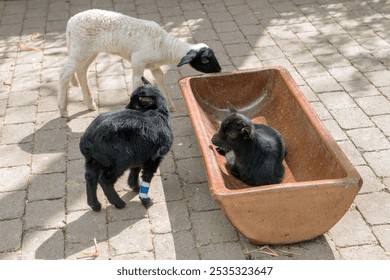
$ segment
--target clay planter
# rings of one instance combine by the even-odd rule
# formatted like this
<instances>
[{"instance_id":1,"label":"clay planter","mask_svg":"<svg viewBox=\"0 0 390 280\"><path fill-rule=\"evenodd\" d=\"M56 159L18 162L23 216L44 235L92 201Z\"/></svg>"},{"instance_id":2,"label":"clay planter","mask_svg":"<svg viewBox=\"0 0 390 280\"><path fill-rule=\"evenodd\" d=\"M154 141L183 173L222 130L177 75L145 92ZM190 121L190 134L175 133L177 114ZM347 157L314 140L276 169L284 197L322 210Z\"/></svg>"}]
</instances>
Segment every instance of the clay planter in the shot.
<instances>
[{"instance_id":1,"label":"clay planter","mask_svg":"<svg viewBox=\"0 0 390 280\"><path fill-rule=\"evenodd\" d=\"M324 233L337 223L350 207L362 184L362 179L334 140L326 130L306 100L304 96L286 69L279 67L272 67L225 73L212 74L183 78L179 82L194 128L203 157L212 197L219 205L230 223L254 244L287 244L311 239ZM283 182L279 184L251 187L238 180L227 172L225 166L225 158L217 153L210 140L212 136L218 129L221 121L228 113L226 100L255 122L266 123L280 131L284 138L288 152L285 162L287 173Z\"/></svg>"}]
</instances>

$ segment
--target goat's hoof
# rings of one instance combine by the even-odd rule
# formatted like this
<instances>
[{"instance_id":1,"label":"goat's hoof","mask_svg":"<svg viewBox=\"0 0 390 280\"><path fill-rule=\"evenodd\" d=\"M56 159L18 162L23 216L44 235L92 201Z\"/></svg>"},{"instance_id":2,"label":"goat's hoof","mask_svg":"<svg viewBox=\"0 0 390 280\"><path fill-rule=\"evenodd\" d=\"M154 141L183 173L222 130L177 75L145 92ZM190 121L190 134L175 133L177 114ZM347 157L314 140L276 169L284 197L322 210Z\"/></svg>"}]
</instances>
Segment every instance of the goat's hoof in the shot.
<instances>
[{"instance_id":1,"label":"goat's hoof","mask_svg":"<svg viewBox=\"0 0 390 280\"><path fill-rule=\"evenodd\" d=\"M114 204L114 205L117 209L121 209L125 207L126 203L123 201L121 201Z\"/></svg>"},{"instance_id":2,"label":"goat's hoof","mask_svg":"<svg viewBox=\"0 0 390 280\"><path fill-rule=\"evenodd\" d=\"M102 204L98 203L92 206L91 207L93 211L98 212L101 210L101 205Z\"/></svg>"},{"instance_id":3,"label":"goat's hoof","mask_svg":"<svg viewBox=\"0 0 390 280\"><path fill-rule=\"evenodd\" d=\"M140 188L138 184L135 186L129 185L129 186L134 192L139 193Z\"/></svg>"},{"instance_id":4,"label":"goat's hoof","mask_svg":"<svg viewBox=\"0 0 390 280\"><path fill-rule=\"evenodd\" d=\"M176 108L174 106L170 106L169 109L170 112L172 113L176 112Z\"/></svg>"},{"instance_id":5,"label":"goat's hoof","mask_svg":"<svg viewBox=\"0 0 390 280\"><path fill-rule=\"evenodd\" d=\"M150 198L140 198L142 205L146 208L148 208L153 205L153 200Z\"/></svg>"},{"instance_id":6,"label":"goat's hoof","mask_svg":"<svg viewBox=\"0 0 390 280\"><path fill-rule=\"evenodd\" d=\"M225 156L227 152L226 149L225 149L221 147L216 147L216 151L221 155Z\"/></svg>"}]
</instances>

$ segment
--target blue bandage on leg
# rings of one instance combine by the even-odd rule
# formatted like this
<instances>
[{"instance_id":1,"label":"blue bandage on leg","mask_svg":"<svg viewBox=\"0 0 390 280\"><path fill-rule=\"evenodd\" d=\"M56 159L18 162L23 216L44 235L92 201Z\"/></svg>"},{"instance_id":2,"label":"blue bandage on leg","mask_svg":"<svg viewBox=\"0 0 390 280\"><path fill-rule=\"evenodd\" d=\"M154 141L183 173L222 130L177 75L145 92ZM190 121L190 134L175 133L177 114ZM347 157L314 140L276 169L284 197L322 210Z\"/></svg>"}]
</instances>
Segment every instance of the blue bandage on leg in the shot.
<instances>
[{"instance_id":1,"label":"blue bandage on leg","mask_svg":"<svg viewBox=\"0 0 390 280\"><path fill-rule=\"evenodd\" d=\"M149 183L142 181L140 186L139 197L142 198L148 198L148 194L150 183Z\"/></svg>"}]
</instances>

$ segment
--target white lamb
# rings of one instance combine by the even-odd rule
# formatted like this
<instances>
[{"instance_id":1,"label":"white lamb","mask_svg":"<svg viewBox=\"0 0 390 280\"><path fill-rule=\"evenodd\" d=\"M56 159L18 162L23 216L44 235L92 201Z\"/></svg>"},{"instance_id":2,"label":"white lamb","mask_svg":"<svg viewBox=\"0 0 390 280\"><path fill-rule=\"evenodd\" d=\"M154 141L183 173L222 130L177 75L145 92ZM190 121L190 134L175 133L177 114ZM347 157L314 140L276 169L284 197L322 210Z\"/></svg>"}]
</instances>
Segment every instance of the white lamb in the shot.
<instances>
[{"instance_id":1,"label":"white lamb","mask_svg":"<svg viewBox=\"0 0 390 280\"><path fill-rule=\"evenodd\" d=\"M87 76L88 67L95 59L98 54L102 52L115 54L131 61L133 70L132 83L134 89L142 85L141 79L145 69L150 69L156 81L158 87L168 99L170 110L175 111L174 105L168 94L163 72L160 67L164 65L177 64L178 67L188 63L197 70L205 73L220 72L221 68L212 50L206 44L192 44L178 40L156 23L151 21L138 19L115 12L95 9L91 9L77 14L68 21L66 30L68 54L68 60L60 71L59 80L58 105L61 116L68 117L67 108L69 84L70 80L74 86L80 84L84 100L90 110L96 110L96 106L88 85Z\"/></svg>"}]
</instances>

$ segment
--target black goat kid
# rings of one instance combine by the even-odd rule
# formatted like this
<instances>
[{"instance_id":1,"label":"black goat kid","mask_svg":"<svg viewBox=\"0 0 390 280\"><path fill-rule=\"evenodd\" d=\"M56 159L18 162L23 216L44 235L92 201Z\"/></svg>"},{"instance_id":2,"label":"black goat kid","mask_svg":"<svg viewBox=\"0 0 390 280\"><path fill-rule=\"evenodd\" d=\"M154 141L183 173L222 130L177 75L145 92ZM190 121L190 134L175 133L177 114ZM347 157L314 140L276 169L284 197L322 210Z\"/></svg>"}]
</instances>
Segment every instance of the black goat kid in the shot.
<instances>
[{"instance_id":1,"label":"black goat kid","mask_svg":"<svg viewBox=\"0 0 390 280\"><path fill-rule=\"evenodd\" d=\"M273 128L262 124L253 124L251 120L239 113L228 103L231 114L222 121L219 131L211 138L212 143L217 146L217 151L226 157L227 161L226 167L230 173L248 185L254 186L280 183L284 176L284 167L282 163L286 153L284 142L280 133Z\"/></svg>"},{"instance_id":2,"label":"black goat kid","mask_svg":"<svg viewBox=\"0 0 390 280\"><path fill-rule=\"evenodd\" d=\"M122 200L114 189L114 185L117 180L126 170L130 168L128 183L133 190L138 192L142 203L146 208L154 204L148 196L149 185L162 159L172 146L173 136L169 120L169 111L165 99L160 90L153 86L143 78L144 85L134 91L126 108L118 111L100 114L90 125L80 139L80 150L85 158L85 174L88 205L95 211L101 211L101 205L97 198L97 184L100 184L109 202L119 209L125 207L126 203ZM142 169L142 181L139 186L138 176Z\"/></svg>"}]
</instances>

